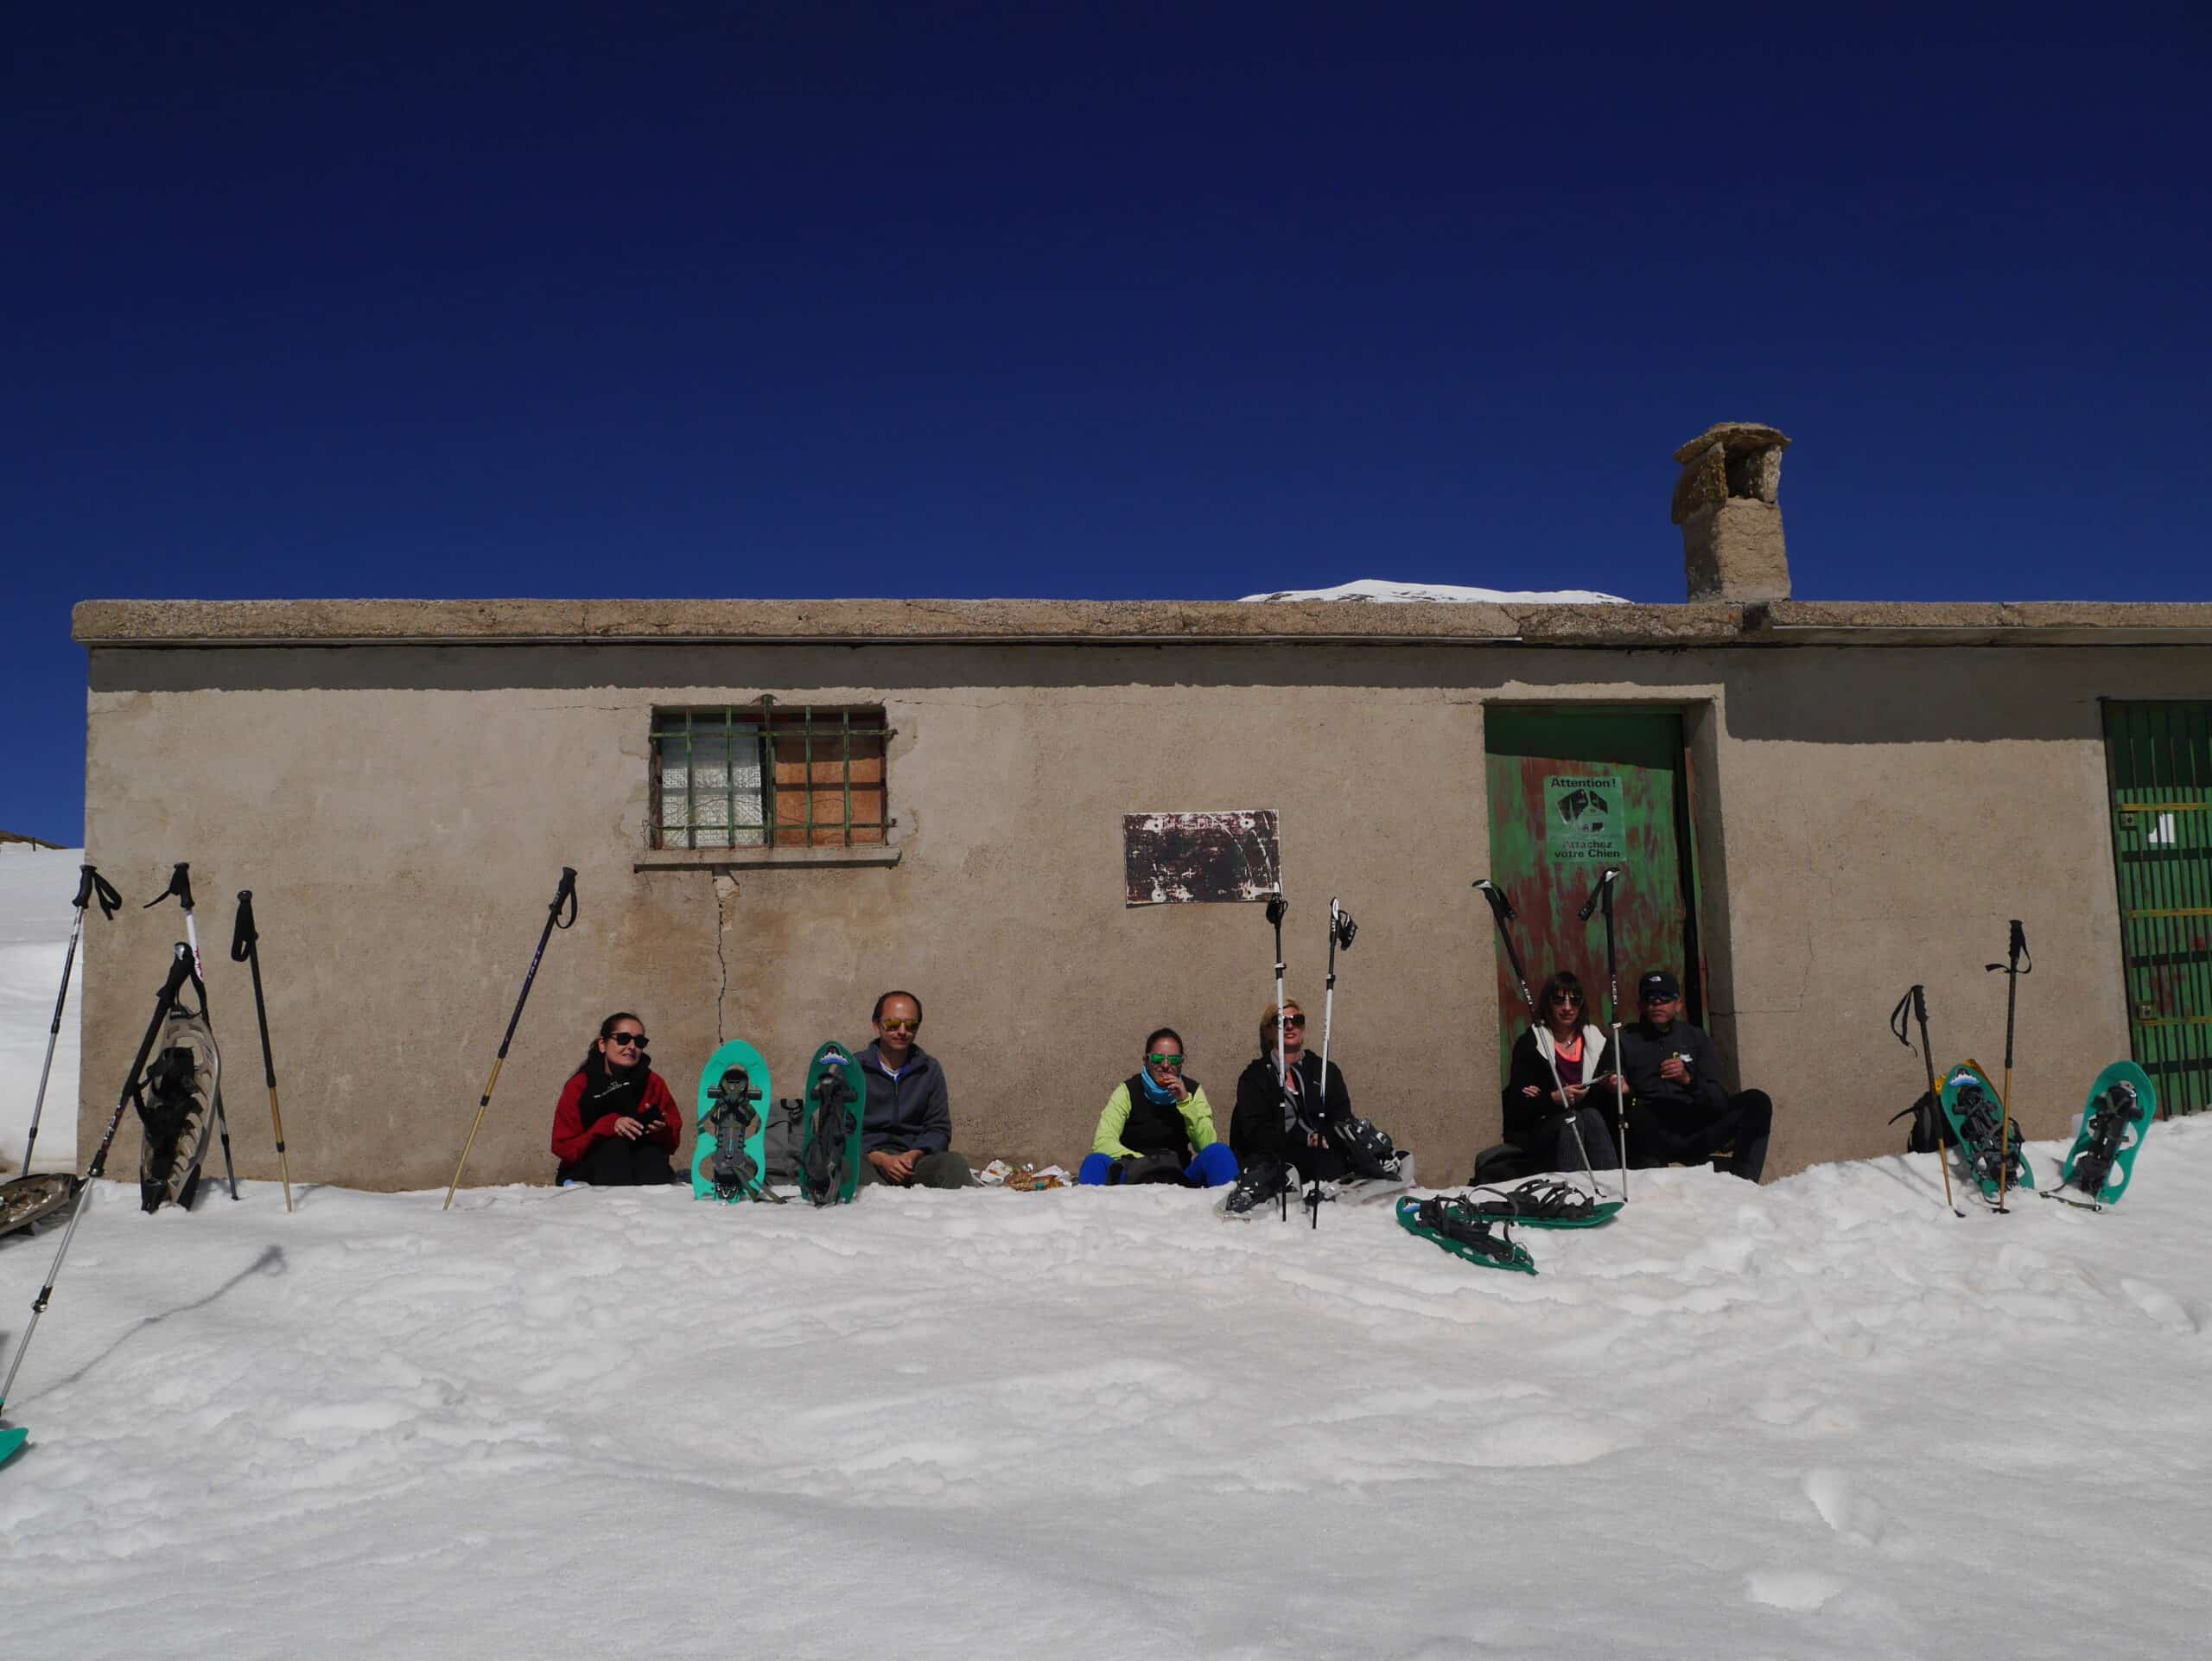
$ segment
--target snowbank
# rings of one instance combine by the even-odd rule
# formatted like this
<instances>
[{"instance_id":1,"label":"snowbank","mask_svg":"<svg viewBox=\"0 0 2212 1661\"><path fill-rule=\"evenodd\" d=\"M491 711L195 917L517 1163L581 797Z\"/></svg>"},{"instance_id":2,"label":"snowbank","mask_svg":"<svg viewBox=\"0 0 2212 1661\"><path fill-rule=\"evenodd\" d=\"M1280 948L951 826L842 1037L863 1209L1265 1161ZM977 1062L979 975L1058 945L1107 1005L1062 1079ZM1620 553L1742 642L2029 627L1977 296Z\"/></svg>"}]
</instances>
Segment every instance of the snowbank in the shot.
<instances>
[{"instance_id":1,"label":"snowbank","mask_svg":"<svg viewBox=\"0 0 2212 1661\"><path fill-rule=\"evenodd\" d=\"M1459 602L1629 604L1623 596L1587 590L1511 591L1451 585L1398 583L1379 579L1360 579L1330 589L1278 591L1241 597L1247 602L1315 600L1354 602L1403 602L1432 601Z\"/></svg>"},{"instance_id":2,"label":"snowbank","mask_svg":"<svg viewBox=\"0 0 2212 1661\"><path fill-rule=\"evenodd\" d=\"M686 1192L478 1190L455 1202L308 1188L289 1218L272 1184L146 1219L130 1189L103 1185L10 1407L35 1440L0 1476L0 1597L11 1654L503 1658L760 1652L782 1657L1993 1657L2201 1655L2212 1580L2212 1389L2201 1197L2212 1181L2212 1122L2158 1125L2122 1207L2098 1216L2026 1196L2006 1218L1945 1212L1929 1156L1820 1168L1761 1189L1700 1170L1638 1174L1627 1214L1590 1233L1529 1235L1538 1278L1475 1269L1398 1230L1386 1207L1329 1208L1319 1227L1217 1220L1205 1195L1159 1190L886 1194L831 1211L696 1204ZM11 1342L51 1252L0 1243L0 1320Z\"/></svg>"},{"instance_id":3,"label":"snowbank","mask_svg":"<svg viewBox=\"0 0 2212 1661\"><path fill-rule=\"evenodd\" d=\"M19 1170L66 953L82 850L32 850L22 844L0 844L0 1172ZM67 1170L74 1165L79 1054L79 1001L81 995L81 965L73 966L68 1002L58 1037L35 1157L38 1170ZM90 926L99 926L104 920L94 907Z\"/></svg>"}]
</instances>

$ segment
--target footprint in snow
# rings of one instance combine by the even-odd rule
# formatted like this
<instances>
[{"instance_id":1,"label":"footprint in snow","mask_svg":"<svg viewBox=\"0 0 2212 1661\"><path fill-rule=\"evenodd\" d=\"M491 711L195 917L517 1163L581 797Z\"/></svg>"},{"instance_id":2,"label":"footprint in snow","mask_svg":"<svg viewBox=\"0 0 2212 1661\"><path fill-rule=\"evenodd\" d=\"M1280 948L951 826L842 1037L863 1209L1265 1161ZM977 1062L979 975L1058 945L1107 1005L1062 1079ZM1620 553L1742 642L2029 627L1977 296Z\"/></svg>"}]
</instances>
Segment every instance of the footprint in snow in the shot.
<instances>
[{"instance_id":1,"label":"footprint in snow","mask_svg":"<svg viewBox=\"0 0 2212 1661\"><path fill-rule=\"evenodd\" d=\"M1745 1577L1745 1592L1749 1601L1793 1613L1815 1612L1845 1589L1847 1582L1840 1577L1814 1570L1771 1568L1751 1572Z\"/></svg>"},{"instance_id":2,"label":"footprint in snow","mask_svg":"<svg viewBox=\"0 0 2212 1661\"><path fill-rule=\"evenodd\" d=\"M2122 1289L2145 1314L2169 1332L2182 1336L2194 1335L2202 1329L2199 1321L2177 1298L2151 1282L2133 1278L2123 1278L2120 1283Z\"/></svg>"}]
</instances>

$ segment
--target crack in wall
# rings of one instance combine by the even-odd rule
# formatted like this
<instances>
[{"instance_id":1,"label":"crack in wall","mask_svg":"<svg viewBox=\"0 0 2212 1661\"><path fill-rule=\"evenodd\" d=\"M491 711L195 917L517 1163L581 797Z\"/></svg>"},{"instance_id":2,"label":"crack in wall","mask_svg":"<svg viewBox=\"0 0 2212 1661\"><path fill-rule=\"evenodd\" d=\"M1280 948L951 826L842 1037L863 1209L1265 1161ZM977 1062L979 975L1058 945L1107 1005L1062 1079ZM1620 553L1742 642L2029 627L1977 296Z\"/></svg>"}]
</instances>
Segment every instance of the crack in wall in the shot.
<instances>
[{"instance_id":1,"label":"crack in wall","mask_svg":"<svg viewBox=\"0 0 2212 1661\"><path fill-rule=\"evenodd\" d=\"M716 905L715 948L719 977L715 1009L717 1048L727 1041L724 1022L724 1010L729 986L729 974L726 951L727 905L737 892L735 880L725 874L715 873L711 878Z\"/></svg>"}]
</instances>

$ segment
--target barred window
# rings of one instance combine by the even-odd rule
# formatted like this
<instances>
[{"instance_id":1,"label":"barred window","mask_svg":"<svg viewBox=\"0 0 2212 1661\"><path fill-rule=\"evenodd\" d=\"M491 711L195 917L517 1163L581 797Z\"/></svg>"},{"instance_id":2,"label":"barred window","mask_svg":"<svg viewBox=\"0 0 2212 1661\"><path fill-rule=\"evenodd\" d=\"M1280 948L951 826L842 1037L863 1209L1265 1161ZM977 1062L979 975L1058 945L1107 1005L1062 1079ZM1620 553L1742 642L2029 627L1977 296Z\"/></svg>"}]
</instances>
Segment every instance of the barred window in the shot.
<instances>
[{"instance_id":1,"label":"barred window","mask_svg":"<svg viewBox=\"0 0 2212 1661\"><path fill-rule=\"evenodd\" d=\"M884 843L891 821L887 811L885 754L890 736L881 708L780 708L772 696L764 696L756 704L656 710L652 731L652 847L660 850L843 846Z\"/></svg>"}]
</instances>

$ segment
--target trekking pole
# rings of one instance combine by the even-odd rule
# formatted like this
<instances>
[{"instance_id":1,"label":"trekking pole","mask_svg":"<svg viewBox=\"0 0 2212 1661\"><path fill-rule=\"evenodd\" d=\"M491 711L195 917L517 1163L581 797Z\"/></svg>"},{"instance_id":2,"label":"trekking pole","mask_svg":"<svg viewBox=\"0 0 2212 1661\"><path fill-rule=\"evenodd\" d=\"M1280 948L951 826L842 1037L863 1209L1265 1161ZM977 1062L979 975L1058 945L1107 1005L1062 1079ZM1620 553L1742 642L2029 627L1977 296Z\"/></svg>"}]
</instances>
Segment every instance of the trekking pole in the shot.
<instances>
[{"instance_id":1,"label":"trekking pole","mask_svg":"<svg viewBox=\"0 0 2212 1661\"><path fill-rule=\"evenodd\" d=\"M1325 1015L1321 1053L1325 1091L1332 1027L1333 995L1337 979L1336 956L1339 947L1349 951L1357 930L1357 924L1340 907L1337 899L1332 897L1330 902L1329 922L1329 951L1325 994Z\"/></svg>"},{"instance_id":2,"label":"trekking pole","mask_svg":"<svg viewBox=\"0 0 2212 1661\"><path fill-rule=\"evenodd\" d=\"M575 869L563 867L556 893L547 908L547 919L498 1053L442 1209L448 1209L484 1118L551 932L556 927L565 930L574 926L577 914ZM566 921L560 919L564 905L567 912Z\"/></svg>"},{"instance_id":3,"label":"trekking pole","mask_svg":"<svg viewBox=\"0 0 2212 1661\"><path fill-rule=\"evenodd\" d=\"M1294 1118L1288 1068L1283 1035L1285 987L1285 964L1282 939L1282 924L1288 908L1279 881L1267 904L1264 916L1274 929L1274 943L1275 1017L1279 1098L1285 1115ZM1287 1204L1286 1187L1280 1210L1281 1218L1287 1221ZM1318 1200L1313 1207L1318 1228Z\"/></svg>"},{"instance_id":4,"label":"trekking pole","mask_svg":"<svg viewBox=\"0 0 2212 1661\"><path fill-rule=\"evenodd\" d=\"M1618 997L1618 983L1613 889L1622 873L1618 868L1607 868L1602 871L1597 886L1578 914L1586 924L1594 908L1601 909L1604 924L1608 977L1608 1008L1617 1118L1618 1151L1623 1204L1628 1200L1625 1112L1627 1095L1620 1069L1622 1040Z\"/></svg>"},{"instance_id":5,"label":"trekking pole","mask_svg":"<svg viewBox=\"0 0 2212 1661\"><path fill-rule=\"evenodd\" d=\"M96 900L105 919L112 920L122 901L119 893L99 874L92 863L80 864L79 887L72 903L76 911L68 939L60 981L28 1133L22 1172L29 1176L72 971L88 906Z\"/></svg>"},{"instance_id":6,"label":"trekking pole","mask_svg":"<svg viewBox=\"0 0 2212 1661\"><path fill-rule=\"evenodd\" d=\"M188 862L175 864L169 886L143 908L152 908L173 895L177 898L185 916L188 942L193 962L193 977L200 993L201 1017L207 1020L212 1038L212 1019L208 1016L203 968L197 936L194 906ZM233 1201L240 1199L233 1160L231 1139L219 1077L213 1097L213 1107L225 1160L227 1184Z\"/></svg>"},{"instance_id":7,"label":"trekking pole","mask_svg":"<svg viewBox=\"0 0 2212 1661\"><path fill-rule=\"evenodd\" d=\"M2010 1098L2013 1059L2018 978L2032 971L2032 961L2028 953L2023 925L2018 919L2010 922L2006 963L1986 964L1986 971L2003 971L2007 977L2007 1007L2004 1082L2000 1102L2002 1111L1999 1141L1999 1191L1996 1210L2000 1213L2006 1212L2005 1200L2012 1161L2011 1143ZM2027 968L2020 967L2022 958L2028 958Z\"/></svg>"},{"instance_id":8,"label":"trekking pole","mask_svg":"<svg viewBox=\"0 0 2212 1661\"><path fill-rule=\"evenodd\" d=\"M257 951L257 934L251 891L239 891L231 958L233 962L245 962L250 967L275 1139L288 1214L295 1211L289 1181L288 1155L282 1123Z\"/></svg>"},{"instance_id":9,"label":"trekking pole","mask_svg":"<svg viewBox=\"0 0 2212 1661\"><path fill-rule=\"evenodd\" d=\"M1935 1123L1934 1134L1943 1177L1945 1202L1957 1217L1965 1218L1966 1212L1956 1206L1952 1193L1948 1167L1949 1153L1943 1138L1945 1128L1929 1033L1928 1014L1923 986L1916 983L1910 988L1891 1014L1891 1030L1910 1049L1906 1027L1907 1010L1917 1020L1920 1034L1920 1047L1924 1058L1931 1114Z\"/></svg>"},{"instance_id":10,"label":"trekking pole","mask_svg":"<svg viewBox=\"0 0 2212 1661\"><path fill-rule=\"evenodd\" d=\"M1567 1096L1553 1051L1546 1047L1542 1017L1537 1010L1524 969L1508 925L1519 916L1504 891L1488 879L1476 879L1472 886L1482 893L1491 907L1531 1022L1534 1039L1540 1053L1543 1055L1594 1194L1602 1192L1594 1174L1580 1128L1578 1114Z\"/></svg>"},{"instance_id":11,"label":"trekking pole","mask_svg":"<svg viewBox=\"0 0 2212 1661\"><path fill-rule=\"evenodd\" d=\"M44 1284L33 1302L31 1318L18 1344L4 1381L0 1381L0 1412L4 1412L5 1404L41 1316L48 1305L94 1183L104 1173L106 1159L125 1111L139 1098L143 1071L162 1027L187 978L198 979L188 943L176 944L169 972L158 995L155 1014L141 1042L111 1120L74 1197L60 1245ZM9 1451L4 1438L10 1435L21 1439L19 1433L0 1433L0 1457Z\"/></svg>"}]
</instances>

